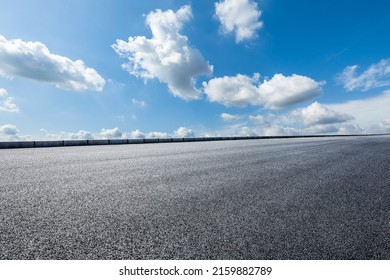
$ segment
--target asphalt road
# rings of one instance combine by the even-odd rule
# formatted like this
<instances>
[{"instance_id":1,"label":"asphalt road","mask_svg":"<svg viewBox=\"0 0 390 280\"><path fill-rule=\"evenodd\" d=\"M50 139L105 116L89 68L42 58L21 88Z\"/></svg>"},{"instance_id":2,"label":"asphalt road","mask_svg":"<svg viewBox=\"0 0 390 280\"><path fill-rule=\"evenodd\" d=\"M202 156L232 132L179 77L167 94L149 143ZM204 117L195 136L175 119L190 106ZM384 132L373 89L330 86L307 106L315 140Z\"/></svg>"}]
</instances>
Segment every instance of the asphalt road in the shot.
<instances>
[{"instance_id":1,"label":"asphalt road","mask_svg":"<svg viewBox=\"0 0 390 280\"><path fill-rule=\"evenodd\" d=\"M70 147L0 150L0 259L390 259L390 136L372 136L368 137L356 137L230 141L107 146Z\"/></svg>"}]
</instances>

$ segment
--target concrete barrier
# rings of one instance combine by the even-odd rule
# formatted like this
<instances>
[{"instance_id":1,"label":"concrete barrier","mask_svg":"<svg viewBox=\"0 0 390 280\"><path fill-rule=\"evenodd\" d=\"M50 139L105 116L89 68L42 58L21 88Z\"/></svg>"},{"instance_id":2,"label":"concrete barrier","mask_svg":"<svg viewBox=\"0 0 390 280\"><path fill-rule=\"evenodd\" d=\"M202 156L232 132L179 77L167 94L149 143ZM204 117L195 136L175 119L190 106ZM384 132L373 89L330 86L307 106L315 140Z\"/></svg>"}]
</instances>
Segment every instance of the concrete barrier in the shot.
<instances>
[{"instance_id":1,"label":"concrete barrier","mask_svg":"<svg viewBox=\"0 0 390 280\"><path fill-rule=\"evenodd\" d=\"M98 140L87 140L87 145L107 145L111 142L109 142L110 140L105 139L102 139Z\"/></svg>"},{"instance_id":2,"label":"concrete barrier","mask_svg":"<svg viewBox=\"0 0 390 280\"><path fill-rule=\"evenodd\" d=\"M63 142L64 146L84 146L88 144L87 140L64 140Z\"/></svg>"},{"instance_id":3,"label":"concrete barrier","mask_svg":"<svg viewBox=\"0 0 390 280\"><path fill-rule=\"evenodd\" d=\"M127 139L114 139L112 140L108 140L108 144L111 145L115 145L128 144Z\"/></svg>"},{"instance_id":4,"label":"concrete barrier","mask_svg":"<svg viewBox=\"0 0 390 280\"><path fill-rule=\"evenodd\" d=\"M140 144L144 143L145 138L144 140L143 138L141 139L127 139L127 144Z\"/></svg>"},{"instance_id":5,"label":"concrete barrier","mask_svg":"<svg viewBox=\"0 0 390 280\"><path fill-rule=\"evenodd\" d=\"M157 138L151 138L149 139L144 139L144 143L158 143L159 141L159 139Z\"/></svg>"},{"instance_id":6,"label":"concrete barrier","mask_svg":"<svg viewBox=\"0 0 390 280\"><path fill-rule=\"evenodd\" d=\"M58 147L63 146L63 141L59 140L57 141L35 141L35 147Z\"/></svg>"},{"instance_id":7,"label":"concrete barrier","mask_svg":"<svg viewBox=\"0 0 390 280\"><path fill-rule=\"evenodd\" d=\"M0 148L2 149L19 148L31 148L35 147L35 142L33 141L11 141L9 142L0 142Z\"/></svg>"}]
</instances>

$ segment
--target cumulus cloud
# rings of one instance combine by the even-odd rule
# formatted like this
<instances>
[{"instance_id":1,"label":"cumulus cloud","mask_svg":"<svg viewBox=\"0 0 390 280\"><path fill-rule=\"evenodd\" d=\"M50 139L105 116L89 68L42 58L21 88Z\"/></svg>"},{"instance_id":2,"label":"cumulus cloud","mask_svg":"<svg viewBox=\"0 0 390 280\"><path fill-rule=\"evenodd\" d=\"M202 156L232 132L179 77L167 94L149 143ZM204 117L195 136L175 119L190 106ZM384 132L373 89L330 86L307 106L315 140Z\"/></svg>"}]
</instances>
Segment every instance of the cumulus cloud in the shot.
<instances>
[{"instance_id":1,"label":"cumulus cloud","mask_svg":"<svg viewBox=\"0 0 390 280\"><path fill-rule=\"evenodd\" d=\"M86 67L83 61L79 60L73 61L66 57L52 54L46 46L40 42L26 42L20 39L8 40L4 37L0 35L0 75L9 78L18 76L52 84L59 88L64 89L80 91L90 90L101 91L105 85L105 81L94 69Z\"/></svg>"},{"instance_id":2,"label":"cumulus cloud","mask_svg":"<svg viewBox=\"0 0 390 280\"><path fill-rule=\"evenodd\" d=\"M174 131L173 136L175 137L182 138L186 138L195 137L195 136L194 132L190 129L184 128L186 127L179 127L178 129Z\"/></svg>"},{"instance_id":3,"label":"cumulus cloud","mask_svg":"<svg viewBox=\"0 0 390 280\"><path fill-rule=\"evenodd\" d=\"M125 133L124 136L125 138L134 139L141 139L145 138L145 134L139 130L138 129L133 131L132 131L129 133Z\"/></svg>"},{"instance_id":4,"label":"cumulus cloud","mask_svg":"<svg viewBox=\"0 0 390 280\"><path fill-rule=\"evenodd\" d=\"M44 134L44 140L83 140L106 139L132 139L155 138L164 138L177 137L182 138L191 137L195 137L195 133L190 129L184 127L180 127L171 134L166 132L161 132L157 131L145 133L137 129L133 131L129 132L122 133L119 128L116 127L112 129L102 129L98 132L95 133L83 130L76 132L66 132L52 133L44 129L40 129ZM12 126L8 128L5 127L6 132L9 134L17 128ZM15 132L18 134L18 131Z\"/></svg>"},{"instance_id":5,"label":"cumulus cloud","mask_svg":"<svg viewBox=\"0 0 390 280\"><path fill-rule=\"evenodd\" d=\"M234 33L237 44L238 43L245 40L252 39L257 36L256 35L257 30L263 26L263 22L260 20L261 12L255 2L251 0L226 0L215 3L215 16L221 24L221 28L224 33Z\"/></svg>"},{"instance_id":6,"label":"cumulus cloud","mask_svg":"<svg viewBox=\"0 0 390 280\"><path fill-rule=\"evenodd\" d=\"M259 81L259 75L255 74L252 78L244 75L239 74L233 77L229 76L225 76L221 78L216 78L212 79L207 82L203 82L204 91L207 95L209 100L213 102L217 102L229 107L230 106L243 107L249 105L261 105L261 97L258 91L257 85Z\"/></svg>"},{"instance_id":7,"label":"cumulus cloud","mask_svg":"<svg viewBox=\"0 0 390 280\"><path fill-rule=\"evenodd\" d=\"M222 113L221 115L220 113L220 118L225 121L233 121L237 120L241 118L240 115L233 115L226 113Z\"/></svg>"},{"instance_id":8,"label":"cumulus cloud","mask_svg":"<svg viewBox=\"0 0 390 280\"><path fill-rule=\"evenodd\" d=\"M354 119L351 115L346 114L337 112L333 110L331 110L317 102L313 102L310 106L297 110L291 113L292 117L302 121L305 126L320 125L339 123L345 122Z\"/></svg>"},{"instance_id":9,"label":"cumulus cloud","mask_svg":"<svg viewBox=\"0 0 390 280\"><path fill-rule=\"evenodd\" d=\"M91 132L83 130L79 130L78 132L65 132L63 131L59 133L52 133L44 129L39 130L45 134L44 139L47 140L87 140L100 139L100 137L96 135Z\"/></svg>"},{"instance_id":10,"label":"cumulus cloud","mask_svg":"<svg viewBox=\"0 0 390 280\"><path fill-rule=\"evenodd\" d=\"M99 134L102 137L106 139L122 138L123 133L120 131L118 127L111 129L102 129Z\"/></svg>"},{"instance_id":11,"label":"cumulus cloud","mask_svg":"<svg viewBox=\"0 0 390 280\"><path fill-rule=\"evenodd\" d=\"M143 78L145 81L156 78L160 81L167 84L169 89L173 95L186 100L198 99L201 93L195 86L196 82L195 77L204 74L211 74L213 67L206 61L198 50L189 46L188 38L180 33L184 23L188 21L192 16L190 5L182 6L177 12L170 10L165 11L157 10L148 14L146 19L146 23L150 28L152 32L152 38L148 39L142 36L129 37L128 42L118 39L116 44L112 45L117 54L129 60L130 62L121 66L131 74Z\"/></svg>"},{"instance_id":12,"label":"cumulus cloud","mask_svg":"<svg viewBox=\"0 0 390 280\"><path fill-rule=\"evenodd\" d=\"M248 105L259 106L264 106L271 109L282 109L311 99L321 94L323 82L318 82L308 77L293 74L292 76L285 76L281 74L275 74L272 79L259 82L260 75L256 73L251 77L239 74L235 76L225 76L221 78L216 78L212 79L208 82L203 82L204 91L207 95L209 100L213 102L218 102L226 106L232 106L243 107Z\"/></svg>"},{"instance_id":13,"label":"cumulus cloud","mask_svg":"<svg viewBox=\"0 0 390 280\"><path fill-rule=\"evenodd\" d=\"M144 138L169 138L170 136L171 135L165 132L150 132L145 134L146 137Z\"/></svg>"},{"instance_id":14,"label":"cumulus cloud","mask_svg":"<svg viewBox=\"0 0 390 280\"><path fill-rule=\"evenodd\" d=\"M1 126L0 127L0 141L21 141L30 140L32 139L30 135L20 135L18 128L14 125L10 124L6 124Z\"/></svg>"},{"instance_id":15,"label":"cumulus cloud","mask_svg":"<svg viewBox=\"0 0 390 280\"><path fill-rule=\"evenodd\" d=\"M4 89L0 88L0 113L1 111L6 112L19 112L19 109L16 104L13 103L14 99L13 97L8 97L8 92Z\"/></svg>"},{"instance_id":16,"label":"cumulus cloud","mask_svg":"<svg viewBox=\"0 0 390 280\"><path fill-rule=\"evenodd\" d=\"M390 58L386 59L382 59L377 63L371 65L368 69L364 71L359 75L357 71L359 67L358 65L349 66L345 68L343 72L338 76L338 80L343 86L347 91L353 91L357 90L366 91L371 89L390 85Z\"/></svg>"},{"instance_id":17,"label":"cumulus cloud","mask_svg":"<svg viewBox=\"0 0 390 280\"><path fill-rule=\"evenodd\" d=\"M7 125L0 126L0 134L4 136L15 137L19 134L19 131L16 126L9 124L5 124Z\"/></svg>"},{"instance_id":18,"label":"cumulus cloud","mask_svg":"<svg viewBox=\"0 0 390 280\"><path fill-rule=\"evenodd\" d=\"M366 131L360 127L358 123L353 123L354 119L352 115L340 112L330 109L316 101L309 106L292 111L277 115L270 113L255 115L249 115L248 119L251 124L240 127L231 126L231 129L224 128L225 133L227 131L236 135L250 135L273 136L313 135L318 134L358 134Z\"/></svg>"},{"instance_id":19,"label":"cumulus cloud","mask_svg":"<svg viewBox=\"0 0 390 280\"><path fill-rule=\"evenodd\" d=\"M311 99L317 96L321 95L322 91L321 85L325 82L318 82L308 77L303 76L294 74L291 76L285 76L281 74L275 74L273 78L263 83L259 86L259 90L265 102L266 107L273 109L285 108L295 104L303 102Z\"/></svg>"},{"instance_id":20,"label":"cumulus cloud","mask_svg":"<svg viewBox=\"0 0 390 280\"><path fill-rule=\"evenodd\" d=\"M171 134L166 132L153 131L155 132L146 132L146 133L139 130L138 129L130 132L131 133L125 133L124 132L123 137L132 139L153 138L167 138L176 137L180 138L195 137L195 133L190 129L184 127L180 127L176 130L172 132L174 133Z\"/></svg>"}]
</instances>

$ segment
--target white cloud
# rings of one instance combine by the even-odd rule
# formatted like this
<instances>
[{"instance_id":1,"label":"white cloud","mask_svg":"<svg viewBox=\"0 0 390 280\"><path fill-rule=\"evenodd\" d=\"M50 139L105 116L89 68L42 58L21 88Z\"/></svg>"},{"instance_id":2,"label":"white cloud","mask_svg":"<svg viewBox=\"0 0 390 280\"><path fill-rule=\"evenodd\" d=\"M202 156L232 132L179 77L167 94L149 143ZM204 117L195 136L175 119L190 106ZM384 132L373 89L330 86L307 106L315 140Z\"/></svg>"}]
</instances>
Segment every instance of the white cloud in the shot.
<instances>
[{"instance_id":1,"label":"white cloud","mask_svg":"<svg viewBox=\"0 0 390 280\"><path fill-rule=\"evenodd\" d=\"M74 133L70 134L69 139L76 140L91 140L96 138L96 136L92 133L88 131L82 130L81 130L76 133Z\"/></svg>"},{"instance_id":2,"label":"white cloud","mask_svg":"<svg viewBox=\"0 0 390 280\"><path fill-rule=\"evenodd\" d=\"M221 129L207 134L214 136L251 135L269 136L294 135L336 134L341 135L369 133L390 133L390 115L389 111L390 105L390 91L386 91L377 96L358 100L348 101L336 104L322 104L314 102L309 106L281 114L269 114L249 115L248 120L250 124L243 123L226 126Z\"/></svg>"},{"instance_id":3,"label":"white cloud","mask_svg":"<svg viewBox=\"0 0 390 280\"><path fill-rule=\"evenodd\" d=\"M301 130L301 134L306 135L317 135L321 134L326 135L344 135L359 134L364 133L364 131L359 125L345 124L325 124L323 125L316 125L302 128Z\"/></svg>"},{"instance_id":4,"label":"white cloud","mask_svg":"<svg viewBox=\"0 0 390 280\"><path fill-rule=\"evenodd\" d=\"M154 138L164 138L177 137L181 138L188 137L195 137L194 132L190 129L184 127L180 127L171 134L164 132L157 132L159 131L145 133L139 130L138 129L130 132L122 133L118 127L111 129L102 129L96 133L88 132L90 131L81 130L77 132L67 132L51 133L44 129L40 129L44 134L44 140L82 140L105 139L131 139ZM7 130L8 134L9 134L17 128L12 126ZM18 134L18 131L15 132ZM3 129L7 129L6 127Z\"/></svg>"},{"instance_id":5,"label":"white cloud","mask_svg":"<svg viewBox=\"0 0 390 280\"><path fill-rule=\"evenodd\" d=\"M341 113L331 110L317 102L313 102L310 106L295 111L290 114L292 117L302 121L305 126L320 125L339 123L345 122L353 119L353 117L347 114Z\"/></svg>"},{"instance_id":6,"label":"white cloud","mask_svg":"<svg viewBox=\"0 0 390 280\"><path fill-rule=\"evenodd\" d=\"M247 126L241 126L243 127L239 127L238 131L235 133L233 134L240 136L258 136L258 135L254 129ZM226 135L227 137L232 136L230 135Z\"/></svg>"},{"instance_id":7,"label":"white cloud","mask_svg":"<svg viewBox=\"0 0 390 280\"><path fill-rule=\"evenodd\" d=\"M331 124L327 124L323 125L315 125L307 127L302 128L302 134L307 135L329 134L336 134L338 133L340 128L338 126Z\"/></svg>"},{"instance_id":8,"label":"white cloud","mask_svg":"<svg viewBox=\"0 0 390 280\"><path fill-rule=\"evenodd\" d=\"M122 133L117 126L116 128L110 129L102 129L99 134L102 137L106 139L112 139L117 138L115 139L122 138L123 134Z\"/></svg>"},{"instance_id":9,"label":"white cloud","mask_svg":"<svg viewBox=\"0 0 390 280\"><path fill-rule=\"evenodd\" d=\"M363 99L348 101L342 103L334 104L326 104L325 106L330 109L347 114L353 117L353 119L345 123L352 125L357 125L363 129L365 133L376 133L387 132L386 128L383 125L383 121L390 119L390 91L386 91L381 94L377 96Z\"/></svg>"},{"instance_id":10,"label":"white cloud","mask_svg":"<svg viewBox=\"0 0 390 280\"><path fill-rule=\"evenodd\" d=\"M293 105L299 103L309 100L317 96L321 95L322 91L321 85L325 82L318 82L310 78L303 76L294 74L291 76L285 76L281 74L275 74L271 80L266 81L259 86L259 90L265 102L265 106L272 109L279 109L288 107Z\"/></svg>"},{"instance_id":11,"label":"white cloud","mask_svg":"<svg viewBox=\"0 0 390 280\"><path fill-rule=\"evenodd\" d=\"M195 136L194 132L190 129L188 129L184 127L179 127L178 129L174 131L173 136L174 137L182 138L186 138L195 137Z\"/></svg>"},{"instance_id":12,"label":"white cloud","mask_svg":"<svg viewBox=\"0 0 390 280\"><path fill-rule=\"evenodd\" d=\"M139 130L138 129L134 131L129 132L131 133L126 133L124 134L124 138L133 139L140 139L145 138L145 134Z\"/></svg>"},{"instance_id":13,"label":"white cloud","mask_svg":"<svg viewBox=\"0 0 390 280\"><path fill-rule=\"evenodd\" d=\"M243 107L247 105L261 105L261 97L258 91L257 85L259 81L259 75L255 74L252 78L244 75L239 74L233 77L227 76L220 78L216 78L212 79L207 82L203 82L204 91L207 95L209 100L213 102L217 102L229 107L232 106Z\"/></svg>"},{"instance_id":14,"label":"white cloud","mask_svg":"<svg viewBox=\"0 0 390 280\"><path fill-rule=\"evenodd\" d=\"M59 88L80 91L90 90L101 91L105 85L105 81L94 69L85 67L84 62L80 60L73 61L68 58L51 53L45 45L39 42L25 42L20 39L8 40L0 35L0 75L9 78L18 76L52 84Z\"/></svg>"},{"instance_id":15,"label":"white cloud","mask_svg":"<svg viewBox=\"0 0 390 280\"><path fill-rule=\"evenodd\" d=\"M304 135L327 134L358 134L365 131L356 123L351 123L355 118L351 115L332 110L321 104L314 102L309 106L279 115L272 114L256 115L252 115L248 116L248 120L252 123L252 126L237 127L231 126L234 134L243 135L250 135L252 134L264 136L279 136ZM229 131L226 127L223 131ZM229 133L233 133L231 129Z\"/></svg>"},{"instance_id":16,"label":"white cloud","mask_svg":"<svg viewBox=\"0 0 390 280\"><path fill-rule=\"evenodd\" d=\"M44 139L45 140L87 140L100 139L100 137L96 135L91 132L83 130L79 130L78 132L65 132L63 131L59 133L51 133L44 129L39 130L45 134Z\"/></svg>"},{"instance_id":17,"label":"white cloud","mask_svg":"<svg viewBox=\"0 0 390 280\"><path fill-rule=\"evenodd\" d=\"M241 118L240 115L233 115L226 113L222 113L221 115L220 113L220 118L225 121L233 121L237 120Z\"/></svg>"},{"instance_id":18,"label":"white cloud","mask_svg":"<svg viewBox=\"0 0 390 280\"><path fill-rule=\"evenodd\" d=\"M166 138L175 137L182 138L191 137L195 137L195 136L194 132L190 129L184 127L180 127L176 130L172 132L172 134L164 132L157 132L159 131L145 133L137 129L137 130L132 131L129 133L125 133L122 135L126 138L134 139L145 138Z\"/></svg>"},{"instance_id":19,"label":"white cloud","mask_svg":"<svg viewBox=\"0 0 390 280\"><path fill-rule=\"evenodd\" d=\"M386 131L390 131L390 119L387 119L383 120L379 122L379 126L385 130Z\"/></svg>"},{"instance_id":20,"label":"white cloud","mask_svg":"<svg viewBox=\"0 0 390 280\"><path fill-rule=\"evenodd\" d=\"M17 127L11 124L7 124L0 126L0 141L22 141L31 140L31 136L27 135L20 135Z\"/></svg>"},{"instance_id":21,"label":"white cloud","mask_svg":"<svg viewBox=\"0 0 390 280\"><path fill-rule=\"evenodd\" d=\"M364 131L359 125L353 124L347 124L339 127L338 134L346 135L347 134L359 134L364 133Z\"/></svg>"},{"instance_id":22,"label":"white cloud","mask_svg":"<svg viewBox=\"0 0 390 280\"><path fill-rule=\"evenodd\" d=\"M5 124L7 125L0 126L0 134L3 135L13 137L17 136L19 133L19 131L16 126L9 124Z\"/></svg>"},{"instance_id":23,"label":"white cloud","mask_svg":"<svg viewBox=\"0 0 390 280\"><path fill-rule=\"evenodd\" d=\"M0 113L1 111L6 112L19 112L19 109L16 104L13 103L14 99L13 97L8 97L8 92L4 89L0 88Z\"/></svg>"},{"instance_id":24,"label":"white cloud","mask_svg":"<svg viewBox=\"0 0 390 280\"><path fill-rule=\"evenodd\" d=\"M307 77L294 74L287 77L281 74L275 74L272 79L261 82L259 81L260 75L256 73L252 78L244 75L239 74L233 77L225 76L222 78L216 78L212 79L208 82L203 82L204 92L208 95L208 99L213 102L218 102L226 106L232 106L243 107L247 105L260 106L264 106L271 109L282 109L311 99L321 94L322 90L321 86L325 82L319 82Z\"/></svg>"},{"instance_id":25,"label":"white cloud","mask_svg":"<svg viewBox=\"0 0 390 280\"><path fill-rule=\"evenodd\" d=\"M132 101L133 104L142 108L144 108L146 106L146 102L142 100L138 100L133 98Z\"/></svg>"},{"instance_id":26,"label":"white cloud","mask_svg":"<svg viewBox=\"0 0 390 280\"><path fill-rule=\"evenodd\" d=\"M196 49L190 47L187 37L179 33L184 23L188 21L192 16L190 5L182 6L177 12L170 10L165 11L157 10L148 14L146 21L152 32L152 38L148 39L143 36L129 37L128 42L119 40L112 46L119 55L128 59L130 63L122 65L129 73L146 80L156 78L160 81L166 83L173 95L186 100L198 99L201 93L195 86L196 81L194 77L204 74L211 74L213 67L206 62L200 52Z\"/></svg>"},{"instance_id":27,"label":"white cloud","mask_svg":"<svg viewBox=\"0 0 390 280\"><path fill-rule=\"evenodd\" d=\"M165 132L150 132L145 134L145 138L169 138L170 136L171 135Z\"/></svg>"},{"instance_id":28,"label":"white cloud","mask_svg":"<svg viewBox=\"0 0 390 280\"><path fill-rule=\"evenodd\" d=\"M221 28L224 33L235 33L235 38L237 43L245 40L252 39L257 36L256 35L257 30L263 26L263 22L260 20L261 12L255 2L251 0L226 0L215 3L215 17L219 20L221 24Z\"/></svg>"},{"instance_id":29,"label":"white cloud","mask_svg":"<svg viewBox=\"0 0 390 280\"><path fill-rule=\"evenodd\" d=\"M248 118L252 123L258 126L264 126L269 125L275 121L277 117L277 116L273 114L268 114L270 115L258 115L256 116L250 115Z\"/></svg>"},{"instance_id":30,"label":"white cloud","mask_svg":"<svg viewBox=\"0 0 390 280\"><path fill-rule=\"evenodd\" d=\"M300 133L301 132L297 129L292 127L287 127L280 125L274 124L270 126L263 129L262 134L262 135L267 136L288 136L299 135Z\"/></svg>"},{"instance_id":31,"label":"white cloud","mask_svg":"<svg viewBox=\"0 0 390 280\"><path fill-rule=\"evenodd\" d=\"M369 68L359 75L357 74L358 66L356 65L346 67L342 73L338 77L339 81L347 91L352 91L357 90L366 91L371 89L390 85L390 58L388 59L382 59L377 63L370 66Z\"/></svg>"},{"instance_id":32,"label":"white cloud","mask_svg":"<svg viewBox=\"0 0 390 280\"><path fill-rule=\"evenodd\" d=\"M0 89L0 97L7 97L8 95L8 93L5 89L1 88Z\"/></svg>"}]
</instances>

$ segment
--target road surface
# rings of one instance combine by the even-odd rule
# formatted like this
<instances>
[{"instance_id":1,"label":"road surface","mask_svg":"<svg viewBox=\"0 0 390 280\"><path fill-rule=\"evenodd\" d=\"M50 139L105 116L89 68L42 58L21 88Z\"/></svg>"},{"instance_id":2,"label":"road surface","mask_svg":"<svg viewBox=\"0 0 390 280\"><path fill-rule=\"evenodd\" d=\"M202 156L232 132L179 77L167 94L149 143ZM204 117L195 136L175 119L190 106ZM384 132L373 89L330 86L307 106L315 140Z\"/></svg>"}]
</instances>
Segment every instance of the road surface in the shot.
<instances>
[{"instance_id":1,"label":"road surface","mask_svg":"<svg viewBox=\"0 0 390 280\"><path fill-rule=\"evenodd\" d=\"M131 145L45 148L0 150L0 259L390 259L390 136L309 138Z\"/></svg>"}]
</instances>

